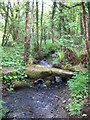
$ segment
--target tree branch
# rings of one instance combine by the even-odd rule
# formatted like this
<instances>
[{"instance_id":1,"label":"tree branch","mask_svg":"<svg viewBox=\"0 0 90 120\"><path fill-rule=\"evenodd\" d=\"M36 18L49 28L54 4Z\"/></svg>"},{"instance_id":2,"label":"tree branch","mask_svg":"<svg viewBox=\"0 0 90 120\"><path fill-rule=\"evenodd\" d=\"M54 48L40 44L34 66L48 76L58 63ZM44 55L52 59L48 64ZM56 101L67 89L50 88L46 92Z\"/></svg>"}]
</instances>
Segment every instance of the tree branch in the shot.
<instances>
[{"instance_id":1,"label":"tree branch","mask_svg":"<svg viewBox=\"0 0 90 120\"><path fill-rule=\"evenodd\" d=\"M79 6L83 5L81 4L83 3L78 3L72 6L68 6L63 3L62 0L59 0L59 2L67 8L69 9Z\"/></svg>"}]
</instances>

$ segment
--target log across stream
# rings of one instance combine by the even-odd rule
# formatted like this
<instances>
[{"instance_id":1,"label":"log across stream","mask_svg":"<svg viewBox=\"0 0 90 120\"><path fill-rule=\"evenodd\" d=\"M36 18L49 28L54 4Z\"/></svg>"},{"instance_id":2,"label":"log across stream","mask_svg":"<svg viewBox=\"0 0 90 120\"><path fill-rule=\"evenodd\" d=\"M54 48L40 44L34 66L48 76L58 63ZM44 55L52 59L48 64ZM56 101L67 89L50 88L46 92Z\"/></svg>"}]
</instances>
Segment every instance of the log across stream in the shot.
<instances>
[{"instance_id":1,"label":"log across stream","mask_svg":"<svg viewBox=\"0 0 90 120\"><path fill-rule=\"evenodd\" d=\"M51 76L52 80L54 76L54 80L55 78L57 82L58 81L60 80L61 82L61 78L63 80L67 80L71 78L73 74L74 73L68 70L65 70L57 68L53 68L52 65L53 67L53 57L55 57L56 53L55 51L55 53L48 57L49 58L44 58L44 59L39 61L39 64L28 64L26 67L26 72L28 76L29 78L30 76L30 79L36 80L41 78L45 80L49 79Z\"/></svg>"}]
</instances>

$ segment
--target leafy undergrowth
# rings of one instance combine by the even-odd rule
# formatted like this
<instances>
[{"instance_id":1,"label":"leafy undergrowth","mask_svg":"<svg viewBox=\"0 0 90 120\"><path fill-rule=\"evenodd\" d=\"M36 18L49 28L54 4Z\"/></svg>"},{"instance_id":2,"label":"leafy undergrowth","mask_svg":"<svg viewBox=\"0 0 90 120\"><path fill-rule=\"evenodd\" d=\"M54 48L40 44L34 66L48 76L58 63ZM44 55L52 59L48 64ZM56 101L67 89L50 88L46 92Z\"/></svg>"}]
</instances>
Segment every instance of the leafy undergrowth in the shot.
<instances>
[{"instance_id":1,"label":"leafy undergrowth","mask_svg":"<svg viewBox=\"0 0 90 120\"><path fill-rule=\"evenodd\" d=\"M5 114L8 110L6 107L2 107L4 106L2 105L6 103L2 100L0 100L0 120L1 120L2 116L3 118Z\"/></svg>"},{"instance_id":2,"label":"leafy undergrowth","mask_svg":"<svg viewBox=\"0 0 90 120\"><path fill-rule=\"evenodd\" d=\"M48 40L47 40L46 44L43 40L42 42L42 45L40 51L37 50L33 43L32 42L31 49L31 55L35 58L40 59L44 59L42 58L46 57L53 52L54 52L58 49L55 43L51 41L53 40L50 39Z\"/></svg>"},{"instance_id":3,"label":"leafy undergrowth","mask_svg":"<svg viewBox=\"0 0 90 120\"><path fill-rule=\"evenodd\" d=\"M25 68L24 55L24 45L23 45L20 43L17 44L16 42L15 44L12 48L12 46L6 46L1 49L3 49L2 60L1 64L2 68L7 68L8 69L12 68L16 70L16 72L12 74L3 74L2 72L2 77L1 75L4 84L7 84L9 86L10 90L14 90L12 88L12 81L19 80L24 80L27 76L25 72Z\"/></svg>"},{"instance_id":4,"label":"leafy undergrowth","mask_svg":"<svg viewBox=\"0 0 90 120\"><path fill-rule=\"evenodd\" d=\"M15 43L17 44L13 47L9 46L10 47L7 46L3 47L2 61L1 65L3 66L1 67L10 67L8 66L13 67L11 66L15 67L18 67L22 65L25 65L24 60L24 46L23 45L19 43L20 44Z\"/></svg>"},{"instance_id":5,"label":"leafy undergrowth","mask_svg":"<svg viewBox=\"0 0 90 120\"><path fill-rule=\"evenodd\" d=\"M82 113L82 116L87 116L87 113L84 113L83 115L83 107L86 103L87 105L86 101L88 97L88 83L89 81L87 72L76 72L72 78L72 80L71 78L68 82L69 88L71 92L71 97L69 106L70 110L70 115L81 115Z\"/></svg>"},{"instance_id":6,"label":"leafy undergrowth","mask_svg":"<svg viewBox=\"0 0 90 120\"><path fill-rule=\"evenodd\" d=\"M9 71L11 67L11 69L13 72L12 68L16 70L15 71L13 74L3 74L3 72L1 77L2 79L4 84L7 84L7 88L8 86L10 91L11 90L12 91L13 90L12 81L21 80L21 81L25 81L27 79L27 75L25 71L25 67L24 56L24 45L21 43L12 42L14 43L8 46L2 47L3 52L2 56L2 60L1 65L3 69L5 68ZM45 44L43 41L42 46L43 46L42 49L44 55L47 55L51 52L56 50L56 47L54 43L53 44L51 40L49 40L45 48ZM32 56L35 57L37 56L34 56L38 53L35 53L33 44L32 43L31 52Z\"/></svg>"}]
</instances>

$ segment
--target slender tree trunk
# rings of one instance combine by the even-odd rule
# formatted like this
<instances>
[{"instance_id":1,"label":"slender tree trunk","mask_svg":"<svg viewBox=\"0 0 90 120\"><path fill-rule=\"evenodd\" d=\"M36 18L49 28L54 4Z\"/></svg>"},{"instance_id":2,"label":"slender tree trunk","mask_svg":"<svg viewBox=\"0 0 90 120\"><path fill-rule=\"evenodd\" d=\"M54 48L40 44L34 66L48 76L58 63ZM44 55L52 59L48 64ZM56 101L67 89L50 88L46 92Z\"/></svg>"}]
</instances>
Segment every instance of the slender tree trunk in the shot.
<instances>
[{"instance_id":1,"label":"slender tree trunk","mask_svg":"<svg viewBox=\"0 0 90 120\"><path fill-rule=\"evenodd\" d=\"M42 38L43 28L42 27L43 15L43 0L42 1L42 7L41 20L41 39L40 44L40 48L41 50Z\"/></svg>"},{"instance_id":2,"label":"slender tree trunk","mask_svg":"<svg viewBox=\"0 0 90 120\"><path fill-rule=\"evenodd\" d=\"M8 2L7 7L7 9L5 21L4 34L3 35L2 46L5 46L7 43L7 38L6 40L7 36L6 38L7 34L6 36L7 32L6 34L7 30L8 19L9 13L9 6L10 2Z\"/></svg>"},{"instance_id":3,"label":"slender tree trunk","mask_svg":"<svg viewBox=\"0 0 90 120\"><path fill-rule=\"evenodd\" d=\"M34 44L35 42L35 32L34 23L33 25L32 31L33 33L33 40L32 38Z\"/></svg>"},{"instance_id":4,"label":"slender tree trunk","mask_svg":"<svg viewBox=\"0 0 90 120\"><path fill-rule=\"evenodd\" d=\"M82 16L80 14L80 23L81 35L81 39L82 41L83 31L83 27L82 20Z\"/></svg>"},{"instance_id":5,"label":"slender tree trunk","mask_svg":"<svg viewBox=\"0 0 90 120\"><path fill-rule=\"evenodd\" d=\"M56 2L53 2L53 6L52 19L52 41L55 42L56 46L60 48L60 47L56 41L55 38L53 30L53 20L55 12L56 4Z\"/></svg>"},{"instance_id":6,"label":"slender tree trunk","mask_svg":"<svg viewBox=\"0 0 90 120\"><path fill-rule=\"evenodd\" d=\"M29 24L29 1L27 0L26 7L26 33L24 47L25 45L24 58L25 62L28 63L28 36Z\"/></svg>"},{"instance_id":7,"label":"slender tree trunk","mask_svg":"<svg viewBox=\"0 0 90 120\"><path fill-rule=\"evenodd\" d=\"M38 52L39 46L39 42L38 29L38 0L36 0L36 27L37 39L37 48L36 48Z\"/></svg>"},{"instance_id":8,"label":"slender tree trunk","mask_svg":"<svg viewBox=\"0 0 90 120\"><path fill-rule=\"evenodd\" d=\"M60 20L59 25L59 29L60 39L62 37L61 34L62 30L61 32L62 28L61 30L62 20L62 15L61 17L62 11L62 6L60 2L59 5L60 11L59 15L60 13L59 18Z\"/></svg>"},{"instance_id":9,"label":"slender tree trunk","mask_svg":"<svg viewBox=\"0 0 90 120\"><path fill-rule=\"evenodd\" d=\"M10 9L11 15L11 19L12 31L12 37L14 41L16 38L16 37L15 24L14 22L16 18L16 16L14 19L14 10L12 6L11 7L11 2L10 4ZM14 6L15 8L15 3Z\"/></svg>"},{"instance_id":10,"label":"slender tree trunk","mask_svg":"<svg viewBox=\"0 0 90 120\"><path fill-rule=\"evenodd\" d=\"M88 36L87 25L86 12L85 6L83 2L82 1L82 6L83 18L84 30L85 38L86 46L86 50L88 54L89 56L90 54L88 42Z\"/></svg>"},{"instance_id":11,"label":"slender tree trunk","mask_svg":"<svg viewBox=\"0 0 90 120\"><path fill-rule=\"evenodd\" d=\"M60 39L61 37L61 16L59 16L60 20L59 25L59 29Z\"/></svg>"},{"instance_id":12,"label":"slender tree trunk","mask_svg":"<svg viewBox=\"0 0 90 120\"><path fill-rule=\"evenodd\" d=\"M55 13L56 3L57 2L53 1L53 5L52 18L52 40L54 43L53 34L53 21Z\"/></svg>"},{"instance_id":13,"label":"slender tree trunk","mask_svg":"<svg viewBox=\"0 0 90 120\"><path fill-rule=\"evenodd\" d=\"M32 4L32 8L31 19L30 32L30 52L31 50L31 42L32 36L32 32L33 20L34 8L34 0L33 0Z\"/></svg>"},{"instance_id":14,"label":"slender tree trunk","mask_svg":"<svg viewBox=\"0 0 90 120\"><path fill-rule=\"evenodd\" d=\"M60 47L55 38L53 31L53 28L52 31L52 36L53 40L58 48L60 48Z\"/></svg>"},{"instance_id":15,"label":"slender tree trunk","mask_svg":"<svg viewBox=\"0 0 90 120\"><path fill-rule=\"evenodd\" d=\"M44 27L44 36L45 48L47 43L46 38L47 40L46 35L46 29Z\"/></svg>"},{"instance_id":16,"label":"slender tree trunk","mask_svg":"<svg viewBox=\"0 0 90 120\"><path fill-rule=\"evenodd\" d=\"M18 19L18 23L16 24L18 24L16 29L16 33L15 37L17 38L14 39L18 39L19 29L19 23L20 15L20 11L19 7L20 5L19 0L17 0L18 4L18 8L16 10L17 14L16 15L16 19Z\"/></svg>"},{"instance_id":17,"label":"slender tree trunk","mask_svg":"<svg viewBox=\"0 0 90 120\"><path fill-rule=\"evenodd\" d=\"M88 9L88 39L90 43L90 2L86 3L89 5L87 5Z\"/></svg>"},{"instance_id":18,"label":"slender tree trunk","mask_svg":"<svg viewBox=\"0 0 90 120\"><path fill-rule=\"evenodd\" d=\"M88 11L88 36L89 46L90 44L90 2L87 3ZM88 60L88 71L90 71L90 55L89 53ZM90 74L89 73L89 75L90 75Z\"/></svg>"}]
</instances>

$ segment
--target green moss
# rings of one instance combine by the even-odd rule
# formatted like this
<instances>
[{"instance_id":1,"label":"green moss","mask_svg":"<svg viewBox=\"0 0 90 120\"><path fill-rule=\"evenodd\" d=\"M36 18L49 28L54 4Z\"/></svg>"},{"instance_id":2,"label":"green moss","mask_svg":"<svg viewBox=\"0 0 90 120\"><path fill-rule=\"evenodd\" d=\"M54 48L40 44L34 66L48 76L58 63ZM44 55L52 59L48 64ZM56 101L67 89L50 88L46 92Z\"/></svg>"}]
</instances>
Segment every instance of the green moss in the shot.
<instances>
[{"instance_id":1,"label":"green moss","mask_svg":"<svg viewBox=\"0 0 90 120\"><path fill-rule=\"evenodd\" d=\"M49 76L51 74L51 70L50 69L40 65L27 65L26 67L26 71L27 75L31 77L32 79L36 79Z\"/></svg>"},{"instance_id":2,"label":"green moss","mask_svg":"<svg viewBox=\"0 0 90 120\"><path fill-rule=\"evenodd\" d=\"M13 81L12 84L14 88L16 88L19 87L17 88L21 87L25 87L30 85L25 81L15 80L17 81Z\"/></svg>"},{"instance_id":3,"label":"green moss","mask_svg":"<svg viewBox=\"0 0 90 120\"><path fill-rule=\"evenodd\" d=\"M47 86L50 86L51 82L50 80L46 80L45 83Z\"/></svg>"},{"instance_id":4,"label":"green moss","mask_svg":"<svg viewBox=\"0 0 90 120\"><path fill-rule=\"evenodd\" d=\"M70 64L65 64L67 65L63 66L63 69L66 70L75 71L75 68Z\"/></svg>"}]
</instances>

